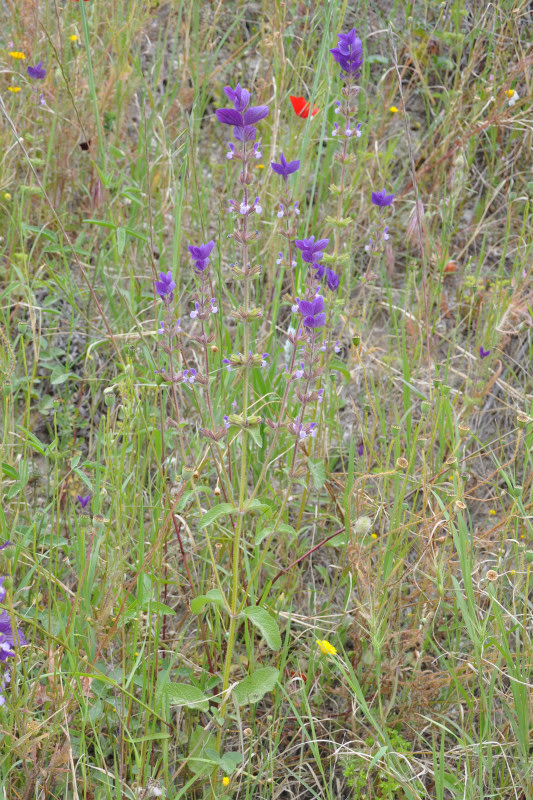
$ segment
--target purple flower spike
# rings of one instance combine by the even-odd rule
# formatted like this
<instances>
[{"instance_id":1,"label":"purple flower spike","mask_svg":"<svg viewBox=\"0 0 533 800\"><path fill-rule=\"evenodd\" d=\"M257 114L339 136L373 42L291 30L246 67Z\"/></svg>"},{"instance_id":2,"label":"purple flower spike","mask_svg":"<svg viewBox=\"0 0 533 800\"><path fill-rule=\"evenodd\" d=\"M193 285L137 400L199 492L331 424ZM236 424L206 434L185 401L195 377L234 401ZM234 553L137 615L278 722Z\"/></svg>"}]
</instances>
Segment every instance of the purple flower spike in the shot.
<instances>
[{"instance_id":1,"label":"purple flower spike","mask_svg":"<svg viewBox=\"0 0 533 800\"><path fill-rule=\"evenodd\" d=\"M323 252L329 243L329 239L323 239L315 242L315 237L311 236L309 239L295 240L295 244L301 251L303 261L309 263L317 265L321 261L323 254Z\"/></svg>"},{"instance_id":2,"label":"purple flower spike","mask_svg":"<svg viewBox=\"0 0 533 800\"><path fill-rule=\"evenodd\" d=\"M360 443L358 447L358 454L359 456L363 456L364 454L364 444L362 443Z\"/></svg>"},{"instance_id":3,"label":"purple flower spike","mask_svg":"<svg viewBox=\"0 0 533 800\"><path fill-rule=\"evenodd\" d=\"M371 200L373 204L381 208L391 206L393 202L394 198L394 194L388 195L387 196L385 188L379 192L371 192Z\"/></svg>"},{"instance_id":4,"label":"purple flower spike","mask_svg":"<svg viewBox=\"0 0 533 800\"><path fill-rule=\"evenodd\" d=\"M483 359L487 357L490 353L492 351L488 350L484 350L482 346L480 346L479 351L479 355L481 359Z\"/></svg>"},{"instance_id":5,"label":"purple flower spike","mask_svg":"<svg viewBox=\"0 0 533 800\"><path fill-rule=\"evenodd\" d=\"M352 76L355 78L359 77L361 67L363 63L363 48L361 40L357 37L355 27L348 34L338 34L338 47L329 50L335 60L340 66L345 76Z\"/></svg>"},{"instance_id":6,"label":"purple flower spike","mask_svg":"<svg viewBox=\"0 0 533 800\"><path fill-rule=\"evenodd\" d=\"M88 495L83 497L84 496L77 495L77 499L84 510L87 506L92 496Z\"/></svg>"},{"instance_id":7,"label":"purple flower spike","mask_svg":"<svg viewBox=\"0 0 533 800\"><path fill-rule=\"evenodd\" d=\"M304 316L303 323L304 327L308 329L314 329L322 327L325 323L326 319L326 315L324 311L324 300L321 295L317 295L313 301L309 301L303 300L299 301L299 312Z\"/></svg>"},{"instance_id":8,"label":"purple flower spike","mask_svg":"<svg viewBox=\"0 0 533 800\"><path fill-rule=\"evenodd\" d=\"M21 645L26 645L27 643L23 634L20 630L12 628L10 617L6 611L0 612L0 662L6 662L8 658L15 656L15 636L17 639L17 643Z\"/></svg>"},{"instance_id":9,"label":"purple flower spike","mask_svg":"<svg viewBox=\"0 0 533 800\"><path fill-rule=\"evenodd\" d=\"M42 64L43 64L42 60L34 66L28 66L27 70L27 74L28 74L30 78L37 80L43 80L46 75L46 71Z\"/></svg>"},{"instance_id":10,"label":"purple flower spike","mask_svg":"<svg viewBox=\"0 0 533 800\"><path fill-rule=\"evenodd\" d=\"M282 177L286 182L289 175L297 171L300 167L300 161L298 160L287 162L285 157L283 153L280 153L280 163L271 162L271 167L274 172Z\"/></svg>"},{"instance_id":11,"label":"purple flower spike","mask_svg":"<svg viewBox=\"0 0 533 800\"><path fill-rule=\"evenodd\" d=\"M194 261L194 268L197 274L203 274L209 263L209 256L216 243L212 240L205 244L197 246L189 245L188 250Z\"/></svg>"},{"instance_id":12,"label":"purple flower spike","mask_svg":"<svg viewBox=\"0 0 533 800\"><path fill-rule=\"evenodd\" d=\"M255 138L256 130L253 126L268 115L269 111L269 107L265 105L247 108L250 101L250 94L247 90L242 89L238 83L235 90L228 86L224 90L226 95L234 105L234 109L228 108L217 109L216 114L217 118L220 123L233 126L234 130L234 137L240 141L253 141Z\"/></svg>"},{"instance_id":13,"label":"purple flower spike","mask_svg":"<svg viewBox=\"0 0 533 800\"><path fill-rule=\"evenodd\" d=\"M155 282L155 288L158 295L163 299L167 297L171 302L174 298L173 292L176 287L176 283L173 281L170 269L166 274L162 272L160 274L160 280Z\"/></svg>"}]
</instances>

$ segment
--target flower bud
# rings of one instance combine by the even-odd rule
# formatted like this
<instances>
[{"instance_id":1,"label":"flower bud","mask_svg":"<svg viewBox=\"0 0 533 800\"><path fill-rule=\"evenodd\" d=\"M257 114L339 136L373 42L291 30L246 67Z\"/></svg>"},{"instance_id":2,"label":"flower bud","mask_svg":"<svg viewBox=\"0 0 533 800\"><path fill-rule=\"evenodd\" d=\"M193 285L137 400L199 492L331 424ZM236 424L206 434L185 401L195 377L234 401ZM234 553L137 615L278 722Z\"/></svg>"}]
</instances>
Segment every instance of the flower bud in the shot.
<instances>
[{"instance_id":1,"label":"flower bud","mask_svg":"<svg viewBox=\"0 0 533 800\"><path fill-rule=\"evenodd\" d=\"M114 391L112 387L107 387L109 388L104 389L104 401L106 406L110 408L114 405L116 398Z\"/></svg>"},{"instance_id":2,"label":"flower bud","mask_svg":"<svg viewBox=\"0 0 533 800\"><path fill-rule=\"evenodd\" d=\"M396 467L398 468L405 469L408 467L409 463L405 458L401 457L397 459L396 463Z\"/></svg>"}]
</instances>

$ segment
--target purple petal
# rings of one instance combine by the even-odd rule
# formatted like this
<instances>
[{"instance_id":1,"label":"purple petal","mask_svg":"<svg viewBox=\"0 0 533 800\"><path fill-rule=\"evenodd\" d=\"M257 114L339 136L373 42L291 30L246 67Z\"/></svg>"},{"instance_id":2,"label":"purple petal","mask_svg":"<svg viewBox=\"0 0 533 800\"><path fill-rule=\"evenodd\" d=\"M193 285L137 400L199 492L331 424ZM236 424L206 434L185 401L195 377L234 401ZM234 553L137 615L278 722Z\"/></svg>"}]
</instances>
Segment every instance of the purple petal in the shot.
<instances>
[{"instance_id":1,"label":"purple petal","mask_svg":"<svg viewBox=\"0 0 533 800\"><path fill-rule=\"evenodd\" d=\"M243 126L243 115L233 109L225 108L217 109L216 112L217 119L220 123L225 124L241 127Z\"/></svg>"},{"instance_id":2,"label":"purple petal","mask_svg":"<svg viewBox=\"0 0 533 800\"><path fill-rule=\"evenodd\" d=\"M269 107L265 105L250 108L244 112L244 121L246 125L252 125L256 123L267 116L269 112Z\"/></svg>"}]
</instances>

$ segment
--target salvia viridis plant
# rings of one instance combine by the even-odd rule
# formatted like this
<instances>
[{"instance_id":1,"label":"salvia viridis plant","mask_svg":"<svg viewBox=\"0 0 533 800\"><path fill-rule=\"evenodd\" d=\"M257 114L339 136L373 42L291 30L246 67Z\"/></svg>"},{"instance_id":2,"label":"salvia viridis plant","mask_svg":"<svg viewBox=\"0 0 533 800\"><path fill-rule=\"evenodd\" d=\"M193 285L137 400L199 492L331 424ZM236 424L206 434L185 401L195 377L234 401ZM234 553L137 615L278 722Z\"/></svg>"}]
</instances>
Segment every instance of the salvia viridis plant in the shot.
<instances>
[{"instance_id":1,"label":"salvia viridis plant","mask_svg":"<svg viewBox=\"0 0 533 800\"><path fill-rule=\"evenodd\" d=\"M163 356L157 374L165 390L167 423L176 433L176 458L179 488L170 501L173 509L186 510L193 535L206 546L211 566L210 589L194 597L190 609L202 619L217 615L224 629L223 661L211 694L192 684L169 681L164 688L171 704L189 708L200 718L191 740L191 763L217 786L242 766L242 753L228 749L226 732L238 709L258 703L282 679L276 654L283 644L271 587L289 572L291 565L277 566L273 551L279 537L298 537L305 520L305 505L310 491L324 486L327 434L322 423L327 399L328 375L340 353L338 295L352 266L347 232L352 221L347 213L352 201L350 166L357 156L352 147L360 136L362 124L357 118L360 70L363 63L363 46L354 29L338 36L338 45L329 51L340 68L341 90L333 110L338 118L331 133L340 144L336 157L339 183L330 185L337 206L325 221L334 234L315 231L302 236L300 222L303 200L294 196L292 183L301 161L280 151L269 161L279 200L267 204L256 182L255 162L261 158L261 125L268 123L269 105L254 105L251 91L238 84L224 88L228 106L216 109L216 119L230 139L225 157L234 171L235 194L227 199L227 211L233 228L226 238L188 245L195 290L188 300L178 297L172 271L161 272L154 286L160 302L159 334ZM262 219L274 221L280 241L277 263L285 291L285 330L264 334L269 309L258 306L256 286L264 271L256 259ZM388 235L385 215L395 196L369 188L368 193L380 216L370 223L369 256L376 257ZM206 509L196 481L200 473L211 471L218 502ZM226 249L231 266L227 274L213 269L214 260L222 260ZM321 653L334 655L336 649L325 640L316 640ZM243 640L256 645L248 648L247 667L242 666ZM198 421L194 437L189 437L191 417ZM343 531L337 527L322 543ZM270 658L260 645L261 640L272 653ZM228 407L225 396L238 396ZM226 282L235 287L234 293L225 291Z\"/></svg>"},{"instance_id":2,"label":"salvia viridis plant","mask_svg":"<svg viewBox=\"0 0 533 800\"><path fill-rule=\"evenodd\" d=\"M353 800L533 799L531 571L533 567L533 318L530 145L531 4L371 0L359 9L343 1L58 0L50 3L4 1L4 40L0 47L0 475L0 800Z\"/></svg>"}]
</instances>

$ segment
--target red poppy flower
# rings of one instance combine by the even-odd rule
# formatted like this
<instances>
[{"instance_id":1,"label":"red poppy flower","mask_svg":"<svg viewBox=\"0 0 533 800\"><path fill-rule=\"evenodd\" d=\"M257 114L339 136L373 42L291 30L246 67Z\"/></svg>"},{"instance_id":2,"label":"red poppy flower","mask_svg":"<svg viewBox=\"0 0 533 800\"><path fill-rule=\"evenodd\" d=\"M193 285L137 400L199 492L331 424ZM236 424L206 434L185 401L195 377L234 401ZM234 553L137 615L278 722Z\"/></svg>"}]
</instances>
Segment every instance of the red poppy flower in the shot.
<instances>
[{"instance_id":1,"label":"red poppy flower","mask_svg":"<svg viewBox=\"0 0 533 800\"><path fill-rule=\"evenodd\" d=\"M294 111L299 117L304 118L308 118L310 110L310 103L303 97L290 96L290 100L293 107ZM319 109L317 106L313 105L313 108L311 112L311 116L314 116L318 113Z\"/></svg>"}]
</instances>

